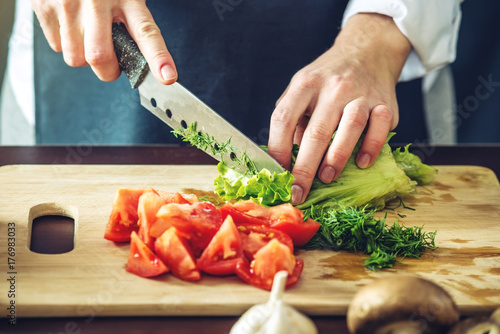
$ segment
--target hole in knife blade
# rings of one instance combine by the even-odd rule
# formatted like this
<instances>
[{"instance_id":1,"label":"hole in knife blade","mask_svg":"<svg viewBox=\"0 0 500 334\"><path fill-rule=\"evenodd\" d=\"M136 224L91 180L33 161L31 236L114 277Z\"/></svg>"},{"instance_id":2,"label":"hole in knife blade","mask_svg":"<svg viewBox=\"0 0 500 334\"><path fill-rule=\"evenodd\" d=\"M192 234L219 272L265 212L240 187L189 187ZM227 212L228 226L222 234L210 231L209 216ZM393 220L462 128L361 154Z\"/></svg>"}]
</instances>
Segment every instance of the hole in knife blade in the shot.
<instances>
[{"instance_id":1,"label":"hole in knife blade","mask_svg":"<svg viewBox=\"0 0 500 334\"><path fill-rule=\"evenodd\" d=\"M151 98L150 102L153 107L156 108L157 104L156 100L153 98Z\"/></svg>"},{"instance_id":2,"label":"hole in knife blade","mask_svg":"<svg viewBox=\"0 0 500 334\"><path fill-rule=\"evenodd\" d=\"M233 152L231 152L230 155L230 159L233 161L237 160L237 157L235 153Z\"/></svg>"},{"instance_id":3,"label":"hole in knife blade","mask_svg":"<svg viewBox=\"0 0 500 334\"><path fill-rule=\"evenodd\" d=\"M188 127L186 122L183 120L182 120L180 124L181 124L181 125L184 129L188 129L186 128Z\"/></svg>"},{"instance_id":4,"label":"hole in knife blade","mask_svg":"<svg viewBox=\"0 0 500 334\"><path fill-rule=\"evenodd\" d=\"M168 118L172 118L172 113L170 109L167 109L166 112L166 114Z\"/></svg>"}]
</instances>

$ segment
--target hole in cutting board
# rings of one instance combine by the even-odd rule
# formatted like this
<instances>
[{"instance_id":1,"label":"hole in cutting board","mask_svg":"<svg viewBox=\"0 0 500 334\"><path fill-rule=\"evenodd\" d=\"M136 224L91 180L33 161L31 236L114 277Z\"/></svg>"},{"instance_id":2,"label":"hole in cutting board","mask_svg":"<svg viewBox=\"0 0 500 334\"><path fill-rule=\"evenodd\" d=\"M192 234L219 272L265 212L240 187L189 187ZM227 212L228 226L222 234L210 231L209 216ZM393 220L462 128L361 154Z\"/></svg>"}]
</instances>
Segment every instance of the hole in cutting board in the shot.
<instances>
[{"instance_id":1,"label":"hole in cutting board","mask_svg":"<svg viewBox=\"0 0 500 334\"><path fill-rule=\"evenodd\" d=\"M29 235L28 239L29 243L28 248L33 252L44 254L56 254L67 253L74 249L75 245L77 225L77 210L75 207L63 205L55 203L44 203L32 207L29 214Z\"/></svg>"}]
</instances>

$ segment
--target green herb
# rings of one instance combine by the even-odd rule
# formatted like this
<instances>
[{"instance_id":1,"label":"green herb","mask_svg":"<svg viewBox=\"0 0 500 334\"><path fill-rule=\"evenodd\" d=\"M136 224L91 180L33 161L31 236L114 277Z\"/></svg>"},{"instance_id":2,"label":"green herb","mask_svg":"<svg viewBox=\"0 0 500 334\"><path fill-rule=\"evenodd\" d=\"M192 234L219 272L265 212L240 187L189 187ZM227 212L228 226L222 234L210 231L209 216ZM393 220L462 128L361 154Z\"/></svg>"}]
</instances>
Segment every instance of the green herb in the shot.
<instances>
[{"instance_id":1,"label":"green herb","mask_svg":"<svg viewBox=\"0 0 500 334\"><path fill-rule=\"evenodd\" d=\"M437 232L424 232L422 227L405 227L396 221L390 226L386 225L387 212L383 219L375 218L375 209L352 207L343 207L339 209L317 208L313 206L305 211L305 216L320 222L321 227L314 237L305 245L305 249L322 249L345 250L370 254L369 258L364 262L365 266L372 270L377 270L388 267L392 267L398 257L403 259L407 257L414 258L419 258L426 249L436 249L434 238Z\"/></svg>"},{"instance_id":2,"label":"green herb","mask_svg":"<svg viewBox=\"0 0 500 334\"><path fill-rule=\"evenodd\" d=\"M213 156L219 156L221 161L224 161L224 156L229 155L231 160L242 166L246 166L247 171L252 174L257 174L258 172L254 163L244 152L239 156L235 153L239 151L230 143L231 137L224 142L220 143L212 136L197 130L197 123L191 123L187 128L183 128L172 130L172 132L176 138L181 137L184 142L188 142L192 145L206 152L210 151Z\"/></svg>"},{"instance_id":3,"label":"green herb","mask_svg":"<svg viewBox=\"0 0 500 334\"><path fill-rule=\"evenodd\" d=\"M213 136L201 132L197 130L197 123L191 123L187 128L183 128L171 130L175 137L181 137L184 142L188 142L192 145L204 151L210 150L213 155L224 155L229 154L235 149L230 143L230 139L223 143L219 143L215 140Z\"/></svg>"}]
</instances>

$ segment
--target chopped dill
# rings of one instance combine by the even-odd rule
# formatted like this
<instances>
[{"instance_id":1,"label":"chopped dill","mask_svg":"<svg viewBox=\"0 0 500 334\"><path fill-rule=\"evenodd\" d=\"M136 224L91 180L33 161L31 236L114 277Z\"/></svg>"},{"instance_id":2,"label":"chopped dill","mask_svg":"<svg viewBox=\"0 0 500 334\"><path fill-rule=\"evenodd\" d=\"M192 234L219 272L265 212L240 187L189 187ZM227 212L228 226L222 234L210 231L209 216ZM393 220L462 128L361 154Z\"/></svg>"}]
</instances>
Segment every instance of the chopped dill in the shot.
<instances>
[{"instance_id":1,"label":"chopped dill","mask_svg":"<svg viewBox=\"0 0 500 334\"><path fill-rule=\"evenodd\" d=\"M320 249L343 250L366 253L370 255L363 263L368 269L375 270L394 266L397 258L419 258L426 249L436 249L434 239L437 232L423 232L423 227L405 227L396 221L390 226L386 224L387 211L382 219L375 218L375 209L351 207L343 207L337 210L333 209L317 209L313 206L304 213L322 224L317 234L305 245L305 249Z\"/></svg>"}]
</instances>

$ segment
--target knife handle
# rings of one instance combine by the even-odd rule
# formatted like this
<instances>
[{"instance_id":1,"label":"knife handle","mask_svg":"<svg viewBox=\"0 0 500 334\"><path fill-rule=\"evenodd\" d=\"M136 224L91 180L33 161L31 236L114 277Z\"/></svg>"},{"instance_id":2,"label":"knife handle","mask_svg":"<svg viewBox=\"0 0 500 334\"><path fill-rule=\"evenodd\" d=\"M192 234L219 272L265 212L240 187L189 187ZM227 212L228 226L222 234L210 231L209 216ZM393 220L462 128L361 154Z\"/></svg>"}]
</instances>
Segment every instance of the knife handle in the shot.
<instances>
[{"instance_id":1,"label":"knife handle","mask_svg":"<svg viewBox=\"0 0 500 334\"><path fill-rule=\"evenodd\" d=\"M125 26L121 23L112 23L112 35L115 52L121 69L127 76L133 89L137 88L141 84L149 70L149 67L145 59L137 45L128 32Z\"/></svg>"}]
</instances>

